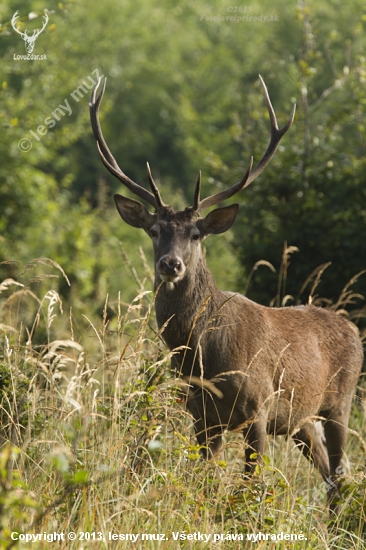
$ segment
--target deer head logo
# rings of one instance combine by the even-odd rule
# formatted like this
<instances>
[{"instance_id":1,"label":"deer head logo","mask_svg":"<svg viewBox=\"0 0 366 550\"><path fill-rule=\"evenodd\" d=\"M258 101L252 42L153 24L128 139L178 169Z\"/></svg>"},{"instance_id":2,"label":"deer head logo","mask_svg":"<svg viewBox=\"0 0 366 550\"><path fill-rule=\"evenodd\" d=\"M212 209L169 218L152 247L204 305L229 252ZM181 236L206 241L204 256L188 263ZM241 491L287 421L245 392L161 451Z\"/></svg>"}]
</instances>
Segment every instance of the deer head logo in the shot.
<instances>
[{"instance_id":1,"label":"deer head logo","mask_svg":"<svg viewBox=\"0 0 366 550\"><path fill-rule=\"evenodd\" d=\"M13 29L19 34L25 42L25 47L28 54L32 53L35 45L35 41L46 26L48 22L49 18L47 14L44 15L44 22L42 28L34 30L32 36L27 36L27 30L23 31L25 32L20 31L19 26L16 26L18 17L18 11L16 11L11 21Z\"/></svg>"}]
</instances>

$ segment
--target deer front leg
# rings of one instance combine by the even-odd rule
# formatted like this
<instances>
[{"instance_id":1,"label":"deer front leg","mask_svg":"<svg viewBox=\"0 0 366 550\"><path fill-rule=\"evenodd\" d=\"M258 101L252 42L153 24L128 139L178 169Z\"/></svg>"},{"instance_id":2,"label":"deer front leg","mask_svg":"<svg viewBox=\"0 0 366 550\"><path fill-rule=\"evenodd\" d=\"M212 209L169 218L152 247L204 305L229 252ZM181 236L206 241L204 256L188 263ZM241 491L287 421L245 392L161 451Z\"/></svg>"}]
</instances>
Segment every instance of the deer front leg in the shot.
<instances>
[{"instance_id":1,"label":"deer front leg","mask_svg":"<svg viewBox=\"0 0 366 550\"><path fill-rule=\"evenodd\" d=\"M201 448L200 449L201 456L206 459L209 459L218 454L220 450L222 442L222 429L220 426L216 427L205 426L205 425L202 419L198 419L194 424L196 435L197 441Z\"/></svg>"},{"instance_id":2,"label":"deer front leg","mask_svg":"<svg viewBox=\"0 0 366 550\"><path fill-rule=\"evenodd\" d=\"M265 444L266 430L267 422L265 418L261 418L256 420L248 427L243 430L243 434L247 447L245 450L245 474L250 475L252 474L256 465L261 461L261 457L263 453ZM253 453L256 453L258 456L254 459L250 458Z\"/></svg>"}]
</instances>

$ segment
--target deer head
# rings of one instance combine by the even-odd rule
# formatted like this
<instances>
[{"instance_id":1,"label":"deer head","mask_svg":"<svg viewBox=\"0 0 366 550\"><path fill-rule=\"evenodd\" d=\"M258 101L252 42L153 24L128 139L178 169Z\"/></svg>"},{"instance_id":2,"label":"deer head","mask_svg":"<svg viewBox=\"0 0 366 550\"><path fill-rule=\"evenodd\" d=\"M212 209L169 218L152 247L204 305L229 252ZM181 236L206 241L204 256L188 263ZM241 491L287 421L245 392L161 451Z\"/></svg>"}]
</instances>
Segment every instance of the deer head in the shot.
<instances>
[{"instance_id":1,"label":"deer head","mask_svg":"<svg viewBox=\"0 0 366 550\"><path fill-rule=\"evenodd\" d=\"M98 116L100 104L105 90L106 79L98 96L95 95L102 79L99 79L92 93L90 105L91 124L101 160L110 172L122 182L133 193L149 203L154 209L153 214L140 202L118 194L114 197L118 211L125 222L132 226L144 229L152 239L155 257L155 268L157 279L171 285L177 283L185 277L189 264L200 257L200 243L208 234L219 234L229 229L235 220L240 205L236 204L213 210L205 217L201 217L200 212L228 198L247 186L259 176L274 155L281 139L293 122L296 106L294 105L288 122L283 128L279 129L274 111L263 79L259 76L262 86L271 124L271 139L266 151L256 166L252 171L252 158L245 176L239 182L227 189L206 198L200 200L201 172L199 174L195 189L193 206L179 212L164 204L147 163L147 171L151 192L134 182L121 170L110 151L103 137Z\"/></svg>"},{"instance_id":2,"label":"deer head","mask_svg":"<svg viewBox=\"0 0 366 550\"><path fill-rule=\"evenodd\" d=\"M43 31L47 24L49 19L47 12L44 16L44 22L42 28L34 30L32 36L28 36L26 29L23 33L20 29L16 24L18 17L18 11L16 11L11 21L13 29L19 34L25 42L25 46L27 53L32 53L34 49L35 43L36 40L42 31Z\"/></svg>"}]
</instances>

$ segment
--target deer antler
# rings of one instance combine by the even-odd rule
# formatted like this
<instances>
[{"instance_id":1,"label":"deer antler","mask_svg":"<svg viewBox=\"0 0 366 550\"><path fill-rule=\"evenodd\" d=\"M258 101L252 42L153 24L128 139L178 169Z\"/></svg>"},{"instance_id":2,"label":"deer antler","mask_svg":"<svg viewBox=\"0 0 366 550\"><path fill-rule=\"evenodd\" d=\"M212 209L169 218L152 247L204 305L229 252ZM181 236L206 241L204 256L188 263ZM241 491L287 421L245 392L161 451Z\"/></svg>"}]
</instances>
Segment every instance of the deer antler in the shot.
<instances>
[{"instance_id":1,"label":"deer antler","mask_svg":"<svg viewBox=\"0 0 366 550\"><path fill-rule=\"evenodd\" d=\"M197 181L194 198L194 204L193 209L197 212L214 205L230 197L248 185L247 181L250 176L253 163L253 157L251 157L249 166L244 176L241 181L226 190L220 192L212 196L206 198L202 201L199 200L200 198L201 172L199 172L199 176Z\"/></svg>"},{"instance_id":2,"label":"deer antler","mask_svg":"<svg viewBox=\"0 0 366 550\"><path fill-rule=\"evenodd\" d=\"M99 120L99 107L105 91L106 83L105 78L102 89L96 99L96 93L101 81L100 77L92 92L91 99L89 104L90 112L90 116L93 133L96 140L99 154L103 163L109 171L123 183L128 189L141 198L145 200L155 208L165 206L161 198L157 187L152 177L148 162L147 164L148 178L153 194L132 180L121 170L109 149L104 139Z\"/></svg>"},{"instance_id":3,"label":"deer antler","mask_svg":"<svg viewBox=\"0 0 366 550\"><path fill-rule=\"evenodd\" d=\"M230 197L253 182L261 173L273 157L283 136L291 126L295 116L296 105L293 106L289 120L283 128L279 129L274 109L273 109L266 86L261 76L259 76L263 89L266 103L270 118L271 126L271 139L266 151L252 172L251 170L252 161L243 179L239 182L228 189L199 201L200 187L200 178L198 179L196 187L194 203L194 211L199 211L214 205L221 201Z\"/></svg>"},{"instance_id":4,"label":"deer antler","mask_svg":"<svg viewBox=\"0 0 366 550\"><path fill-rule=\"evenodd\" d=\"M19 27L15 26L18 18L19 18L18 11L16 11L11 21L12 26L15 31L21 35L23 39L28 38L36 39L46 26L49 20L48 14L46 12L44 15L44 22L42 27L43 28L34 30L33 33L32 37L28 37L26 29L24 32L20 31Z\"/></svg>"},{"instance_id":5,"label":"deer antler","mask_svg":"<svg viewBox=\"0 0 366 550\"><path fill-rule=\"evenodd\" d=\"M242 189L246 187L258 177L273 157L277 149L281 139L290 127L293 121L295 113L296 105L294 105L289 119L286 125L281 129L278 128L276 116L270 100L266 86L261 76L259 75L262 86L271 124L271 139L266 151L252 172L253 157L251 157L250 163L246 173L241 181L227 189L200 201L201 174L199 171L194 197L194 202L193 209L197 212L212 206L230 197ZM93 89L89 105L90 109L90 116L93 133L96 140L99 154L103 163L110 172L116 177L132 192L149 203L155 208L165 206L162 200L158 189L152 177L148 162L147 164L148 178L152 193L133 181L121 170L109 149L104 139L99 120L99 109L104 93L106 85L106 78L97 99L96 93L101 81L100 77L97 83Z\"/></svg>"},{"instance_id":6,"label":"deer antler","mask_svg":"<svg viewBox=\"0 0 366 550\"><path fill-rule=\"evenodd\" d=\"M11 21L12 26L15 31L22 36L23 40L26 35L27 37L26 33L22 32L18 26L14 26L17 24L17 20L19 17L18 13L19 13L18 9L14 14Z\"/></svg>"},{"instance_id":7,"label":"deer antler","mask_svg":"<svg viewBox=\"0 0 366 550\"><path fill-rule=\"evenodd\" d=\"M34 36L35 40L44 29L46 26L48 22L49 18L47 13L45 13L43 17L44 17L44 22L42 28L34 31L32 39Z\"/></svg>"}]
</instances>

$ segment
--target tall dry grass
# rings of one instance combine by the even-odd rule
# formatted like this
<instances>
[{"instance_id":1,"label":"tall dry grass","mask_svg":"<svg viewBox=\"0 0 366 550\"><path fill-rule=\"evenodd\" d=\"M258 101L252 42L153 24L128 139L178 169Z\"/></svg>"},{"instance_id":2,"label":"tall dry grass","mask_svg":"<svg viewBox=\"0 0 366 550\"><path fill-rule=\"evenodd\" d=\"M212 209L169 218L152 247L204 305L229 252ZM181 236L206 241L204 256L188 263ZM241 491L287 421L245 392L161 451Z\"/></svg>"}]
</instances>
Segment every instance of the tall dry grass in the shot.
<instances>
[{"instance_id":1,"label":"tall dry grass","mask_svg":"<svg viewBox=\"0 0 366 550\"><path fill-rule=\"evenodd\" d=\"M0 413L2 446L0 450L0 548L49 548L50 542L43 540L33 543L13 539L22 534L64 533L66 540L55 543L58 548L76 549L161 548L261 548L366 549L366 478L365 473L366 405L365 386L361 378L351 417L351 428L345 458L345 480L342 491L342 511L334 525L329 525L325 499L326 490L320 476L289 440L269 437L263 465L257 468L252 480L243 480L244 445L240 434L227 434L219 460L201 461L192 428L192 419L180 404L180 383L169 370L170 356L155 325L153 310L154 297L139 281L140 292L130 305L122 303L119 297L107 297L102 316L82 314L74 310L64 311L60 296L52 287L51 273L66 277L57 265L43 261L34 263L21 281L3 281L0 286L0 324L2 344L0 363ZM255 543L234 539L260 533L270 535L281 533L303 534L306 539L296 542L259 541ZM342 310L356 298L348 285L337 304L327 305ZM314 301L316 284L324 270L320 269L308 279ZM137 541L110 540L110 535L139 534ZM174 540L173 533L191 534L193 540ZM67 540L69 532L88 533L81 539ZM198 533L212 536L208 542L197 540ZM362 317L362 307L357 307L354 319ZM285 282L281 281L278 288L285 294ZM43 278L39 272L46 268L49 276ZM158 540L163 533L168 540ZM221 538L213 544L214 535Z\"/></svg>"}]
</instances>

